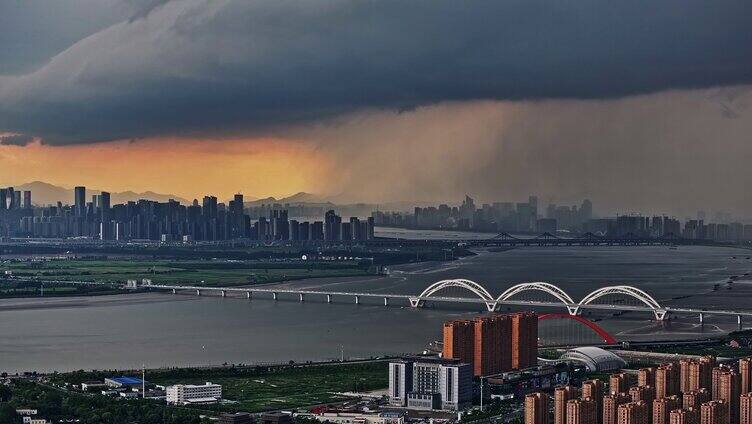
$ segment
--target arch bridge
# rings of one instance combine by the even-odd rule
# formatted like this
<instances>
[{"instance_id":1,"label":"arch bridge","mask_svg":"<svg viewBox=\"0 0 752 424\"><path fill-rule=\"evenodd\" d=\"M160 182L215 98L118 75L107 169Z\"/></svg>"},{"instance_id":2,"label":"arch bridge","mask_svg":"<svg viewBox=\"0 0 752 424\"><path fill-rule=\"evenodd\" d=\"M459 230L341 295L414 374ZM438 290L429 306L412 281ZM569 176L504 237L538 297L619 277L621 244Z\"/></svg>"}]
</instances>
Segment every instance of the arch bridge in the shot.
<instances>
[{"instance_id":1,"label":"arch bridge","mask_svg":"<svg viewBox=\"0 0 752 424\"><path fill-rule=\"evenodd\" d=\"M468 279L457 279L453 280L443 280L430 285L418 296L409 298L412 307L421 307L429 300L444 300L448 298L435 296L438 292L450 287L457 287L462 288L478 297L479 301L483 302L489 311L497 310L504 304L516 305L543 306L551 306L560 305L566 308L570 315L580 315L583 309L606 309L643 311L652 312L657 320L661 321L665 319L668 313L668 309L660 305L657 300L645 291L635 287L624 285L602 287L588 294L579 303L562 289L550 283L544 282L531 282L517 284L507 289L497 297L493 297L488 290L478 283ZM592 303L597 300L610 295L619 295L635 299L644 306L606 305ZM519 294L530 291L535 291L544 293L554 298L554 302L543 302L527 300L523 301L512 299Z\"/></svg>"},{"instance_id":2,"label":"arch bridge","mask_svg":"<svg viewBox=\"0 0 752 424\"><path fill-rule=\"evenodd\" d=\"M629 285L609 285L593 291L578 301L556 285L546 282L529 282L512 285L496 297L480 283L467 279L445 279L429 285L419 294L333 291L267 287L234 287L200 286L184 284L154 284L148 279L138 287L151 290L165 290L173 293L218 294L224 297L233 295L253 299L266 297L275 300L281 300L286 297L298 299L301 303L306 299L325 299L329 303L342 298L354 299L354 304L361 304L365 299L377 300L387 306L396 301L408 302L413 308L421 308L428 302L483 304L488 311L498 311L505 305L529 308L565 308L567 313L572 316L580 316L585 309L615 311L631 311L652 313L656 320L663 321L671 314L686 314L699 316L701 324L710 315L736 317L737 323L741 329L742 318L752 318L752 310L739 311L716 309L698 309L674 307L663 305L644 290ZM61 281L24 277L9 277L13 279L49 284L67 285L72 284L101 284L87 281ZM616 296L629 298L636 300L636 305L630 305L620 302L601 303L595 302L611 296ZM520 294L538 291L551 298L550 300L530 300L520 299ZM448 296L446 290L458 289L470 295Z\"/></svg>"}]
</instances>

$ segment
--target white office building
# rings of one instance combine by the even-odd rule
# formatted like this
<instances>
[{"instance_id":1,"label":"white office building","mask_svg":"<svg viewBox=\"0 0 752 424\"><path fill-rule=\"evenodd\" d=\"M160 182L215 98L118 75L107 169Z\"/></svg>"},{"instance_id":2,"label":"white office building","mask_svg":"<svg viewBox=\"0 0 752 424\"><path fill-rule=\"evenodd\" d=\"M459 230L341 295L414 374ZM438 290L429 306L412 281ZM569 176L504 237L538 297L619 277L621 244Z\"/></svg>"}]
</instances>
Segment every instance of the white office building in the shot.
<instances>
[{"instance_id":1,"label":"white office building","mask_svg":"<svg viewBox=\"0 0 752 424\"><path fill-rule=\"evenodd\" d=\"M405 406L410 409L423 410L447 410L454 411L463 409L471 403L472 397L472 369L471 365L452 360L434 358L418 357L396 361L389 363L389 394L390 404L394 406Z\"/></svg>"},{"instance_id":2,"label":"white office building","mask_svg":"<svg viewBox=\"0 0 752 424\"><path fill-rule=\"evenodd\" d=\"M222 392L221 385L208 382L203 385L184 385L180 384L166 387L166 403L179 405L194 404L201 404L214 403L221 400Z\"/></svg>"},{"instance_id":3,"label":"white office building","mask_svg":"<svg viewBox=\"0 0 752 424\"><path fill-rule=\"evenodd\" d=\"M392 406L406 406L407 402L407 395L412 387L412 380L413 362L408 360L401 360L403 361L391 362L389 365L389 401Z\"/></svg>"}]
</instances>

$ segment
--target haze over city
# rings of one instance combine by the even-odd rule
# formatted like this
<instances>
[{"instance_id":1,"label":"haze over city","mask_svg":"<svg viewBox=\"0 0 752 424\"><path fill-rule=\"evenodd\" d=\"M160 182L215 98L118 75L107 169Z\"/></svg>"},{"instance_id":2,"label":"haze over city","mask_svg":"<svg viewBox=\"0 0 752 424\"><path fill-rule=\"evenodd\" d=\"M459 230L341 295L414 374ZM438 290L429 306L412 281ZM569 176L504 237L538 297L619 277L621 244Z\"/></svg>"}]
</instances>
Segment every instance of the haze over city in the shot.
<instances>
[{"instance_id":1,"label":"haze over city","mask_svg":"<svg viewBox=\"0 0 752 424\"><path fill-rule=\"evenodd\" d=\"M638 2L614 6L588 0L573 9L548 3L481 3L468 7L448 1L406 4L389 2L331 3L156 1L85 1L5 3L0 23L11 36L0 40L0 130L2 134L0 184L16 185L37 180L70 187L83 184L113 191L156 191L193 199L211 192L227 199L239 190L252 197L283 197L302 191L354 201L450 201L469 194L488 202L523 197L532 192L555 203L571 203L587 196L608 211L643 210L689 215L712 206L738 214L752 206L748 188L752 181L746 166L752 154L750 114L752 59L741 51L752 42L748 3L741 1L668 3Z\"/></svg>"}]
</instances>

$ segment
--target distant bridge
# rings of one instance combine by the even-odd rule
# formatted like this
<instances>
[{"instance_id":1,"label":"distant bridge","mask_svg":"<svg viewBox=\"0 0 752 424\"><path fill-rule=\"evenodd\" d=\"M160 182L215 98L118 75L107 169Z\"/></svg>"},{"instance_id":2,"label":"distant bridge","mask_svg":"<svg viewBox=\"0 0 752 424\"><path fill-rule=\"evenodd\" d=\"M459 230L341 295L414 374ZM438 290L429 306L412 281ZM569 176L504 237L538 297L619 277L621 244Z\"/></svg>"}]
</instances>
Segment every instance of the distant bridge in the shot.
<instances>
[{"instance_id":1,"label":"distant bridge","mask_svg":"<svg viewBox=\"0 0 752 424\"><path fill-rule=\"evenodd\" d=\"M449 239L445 238L425 239L379 238L367 241L367 245L378 246L406 245L444 244L449 243L459 243L471 246L492 246L505 247L584 246L640 246L685 244L685 240L671 233L660 237L647 237L628 233L618 236L610 236L598 235L591 232L571 237L563 237L547 232L533 236L525 237L512 235L506 232L502 232L492 237L486 238L459 239Z\"/></svg>"},{"instance_id":2,"label":"distant bridge","mask_svg":"<svg viewBox=\"0 0 752 424\"><path fill-rule=\"evenodd\" d=\"M391 300L400 300L408 302L410 306L417 308L423 307L428 302L483 304L490 311L497 311L504 305L532 308L550 307L557 308L564 307L569 315L578 316L585 310L622 311L649 312L653 314L656 320L663 321L671 314L695 314L703 322L706 315L732 316L737 318L737 322L741 327L742 317L752 317L752 311L711 310L662 306L653 296L638 288L625 285L606 286L595 290L577 301L557 286L546 282L533 282L517 284L507 289L498 296L494 296L479 283L466 279L447 279L432 283L418 295L387 293L287 289L277 288L231 287L215 287L207 286L146 284L142 287L156 290L183 291L189 291L199 295L206 293L217 293L224 297L231 293L243 295L249 299L262 295L270 296L275 301L280 295L295 296L301 302L310 297L325 298L329 304L336 297L353 299L355 304L360 304L362 299L371 298L383 299L383 305L389 305ZM599 299L614 295L634 299L638 305L593 303ZM545 301L513 299L523 292L539 292L549 295L553 300ZM458 288L469 293L471 297L451 297L441 293L450 288Z\"/></svg>"}]
</instances>

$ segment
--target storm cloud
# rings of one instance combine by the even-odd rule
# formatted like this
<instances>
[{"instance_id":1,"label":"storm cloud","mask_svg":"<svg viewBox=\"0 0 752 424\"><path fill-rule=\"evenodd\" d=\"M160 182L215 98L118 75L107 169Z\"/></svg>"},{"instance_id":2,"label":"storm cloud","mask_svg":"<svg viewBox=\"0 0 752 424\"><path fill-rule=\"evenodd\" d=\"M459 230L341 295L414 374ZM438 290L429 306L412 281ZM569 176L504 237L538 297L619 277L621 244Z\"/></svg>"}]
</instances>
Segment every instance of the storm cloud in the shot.
<instances>
[{"instance_id":1,"label":"storm cloud","mask_svg":"<svg viewBox=\"0 0 752 424\"><path fill-rule=\"evenodd\" d=\"M290 126L364 111L407 110L448 101L572 99L607 99L665 90L713 87L752 82L752 24L752 3L745 0L702 1L698 0L605 2L596 0L470 1L435 0L413 1L274 0L256 1L215 0L129 1L118 23L81 32L88 35L28 72L0 75L0 131L40 137L47 144L87 143L164 135L275 134Z\"/></svg>"},{"instance_id":2,"label":"storm cloud","mask_svg":"<svg viewBox=\"0 0 752 424\"><path fill-rule=\"evenodd\" d=\"M0 145L24 146L32 142L34 139L33 137L21 134L15 134L11 135L0 135Z\"/></svg>"}]
</instances>

